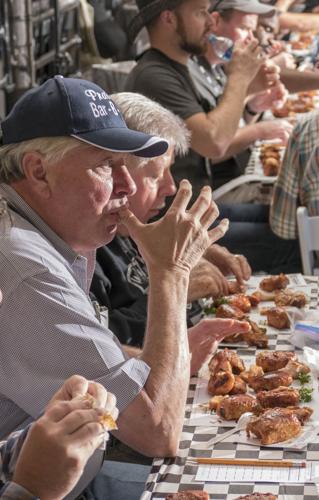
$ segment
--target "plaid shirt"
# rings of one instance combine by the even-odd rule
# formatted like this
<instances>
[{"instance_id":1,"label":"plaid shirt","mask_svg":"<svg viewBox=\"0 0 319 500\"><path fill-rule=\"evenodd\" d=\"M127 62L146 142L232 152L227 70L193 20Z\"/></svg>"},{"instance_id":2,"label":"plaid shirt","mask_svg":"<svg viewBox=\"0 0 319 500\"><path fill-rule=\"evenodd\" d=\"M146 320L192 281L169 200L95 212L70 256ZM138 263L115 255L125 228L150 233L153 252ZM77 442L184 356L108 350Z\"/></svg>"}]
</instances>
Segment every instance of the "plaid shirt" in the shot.
<instances>
[{"instance_id":1,"label":"plaid shirt","mask_svg":"<svg viewBox=\"0 0 319 500\"><path fill-rule=\"evenodd\" d=\"M318 173L319 165L319 112L317 111L302 118L295 127L290 138L279 175L275 185L273 195L270 212L270 224L273 231L280 237L286 239L297 239L297 234L296 211L298 206L306 206L308 210L309 215L319 215L319 177Z\"/></svg>"},{"instance_id":2,"label":"plaid shirt","mask_svg":"<svg viewBox=\"0 0 319 500\"><path fill-rule=\"evenodd\" d=\"M24 430L11 434L7 441L0 442L0 500L36 500L37 498L29 492L26 489L11 481L19 453L28 431L28 427Z\"/></svg>"}]
</instances>

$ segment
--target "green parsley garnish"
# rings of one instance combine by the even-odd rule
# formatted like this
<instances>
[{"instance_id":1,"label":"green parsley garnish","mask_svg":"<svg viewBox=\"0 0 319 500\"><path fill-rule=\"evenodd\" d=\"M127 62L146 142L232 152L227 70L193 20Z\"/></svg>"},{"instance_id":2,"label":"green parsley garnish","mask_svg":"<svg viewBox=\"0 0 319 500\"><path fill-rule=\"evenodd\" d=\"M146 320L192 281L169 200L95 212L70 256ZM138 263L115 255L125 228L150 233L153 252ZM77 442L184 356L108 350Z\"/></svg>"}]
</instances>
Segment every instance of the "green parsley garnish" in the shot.
<instances>
[{"instance_id":1,"label":"green parsley garnish","mask_svg":"<svg viewBox=\"0 0 319 500\"><path fill-rule=\"evenodd\" d=\"M311 401L312 400L312 396L313 388L303 387L299 389L300 399L301 401L306 403Z\"/></svg>"},{"instance_id":2,"label":"green parsley garnish","mask_svg":"<svg viewBox=\"0 0 319 500\"><path fill-rule=\"evenodd\" d=\"M308 373L299 373L298 376L298 380L302 386L310 382L311 378L311 375Z\"/></svg>"}]
</instances>

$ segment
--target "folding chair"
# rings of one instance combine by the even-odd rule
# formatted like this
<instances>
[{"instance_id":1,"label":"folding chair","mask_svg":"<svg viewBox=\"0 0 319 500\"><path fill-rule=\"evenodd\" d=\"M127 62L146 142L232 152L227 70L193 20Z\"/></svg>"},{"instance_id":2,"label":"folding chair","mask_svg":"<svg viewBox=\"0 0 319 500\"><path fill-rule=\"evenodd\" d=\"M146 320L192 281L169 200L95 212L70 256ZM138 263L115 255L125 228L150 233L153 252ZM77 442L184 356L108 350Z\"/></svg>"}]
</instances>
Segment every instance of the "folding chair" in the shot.
<instances>
[{"instance_id":1,"label":"folding chair","mask_svg":"<svg viewBox=\"0 0 319 500\"><path fill-rule=\"evenodd\" d=\"M304 275L319 275L319 268L315 266L317 257L315 251L319 251L319 216L314 216L310 217L306 207L298 207L297 212L297 224L299 236L299 240L303 271Z\"/></svg>"}]
</instances>

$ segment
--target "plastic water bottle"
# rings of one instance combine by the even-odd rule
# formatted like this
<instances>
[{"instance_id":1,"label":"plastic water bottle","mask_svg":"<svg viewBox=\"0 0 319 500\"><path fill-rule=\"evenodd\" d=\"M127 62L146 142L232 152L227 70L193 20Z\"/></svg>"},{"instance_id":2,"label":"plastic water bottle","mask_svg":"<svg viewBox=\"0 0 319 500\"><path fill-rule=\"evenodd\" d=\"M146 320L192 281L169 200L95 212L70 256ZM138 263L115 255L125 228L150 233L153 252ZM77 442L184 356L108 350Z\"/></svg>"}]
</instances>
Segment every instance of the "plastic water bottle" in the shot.
<instances>
[{"instance_id":1,"label":"plastic water bottle","mask_svg":"<svg viewBox=\"0 0 319 500\"><path fill-rule=\"evenodd\" d=\"M224 37L217 36L213 34L208 35L208 40L212 46L215 53L218 58L223 61L227 62L231 60L233 51L234 44L232 40L228 38Z\"/></svg>"}]
</instances>

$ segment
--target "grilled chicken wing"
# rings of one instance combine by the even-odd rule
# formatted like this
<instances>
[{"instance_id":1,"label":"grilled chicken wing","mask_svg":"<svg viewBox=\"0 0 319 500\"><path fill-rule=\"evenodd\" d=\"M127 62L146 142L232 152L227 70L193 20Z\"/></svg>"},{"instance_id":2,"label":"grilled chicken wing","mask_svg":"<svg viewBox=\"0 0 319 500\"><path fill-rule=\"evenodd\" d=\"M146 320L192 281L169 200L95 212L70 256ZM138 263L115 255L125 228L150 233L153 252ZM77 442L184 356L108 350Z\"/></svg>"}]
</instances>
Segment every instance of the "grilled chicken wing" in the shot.
<instances>
[{"instance_id":1,"label":"grilled chicken wing","mask_svg":"<svg viewBox=\"0 0 319 500\"><path fill-rule=\"evenodd\" d=\"M296 358L295 352L277 351L262 351L256 355L256 365L262 367L263 371L266 372L275 371L285 367L289 361Z\"/></svg>"},{"instance_id":2,"label":"grilled chicken wing","mask_svg":"<svg viewBox=\"0 0 319 500\"><path fill-rule=\"evenodd\" d=\"M294 379L298 378L299 373L305 373L305 374L310 372L310 367L305 364L300 362L295 359L292 359L279 371L283 371L287 373Z\"/></svg>"},{"instance_id":3,"label":"grilled chicken wing","mask_svg":"<svg viewBox=\"0 0 319 500\"><path fill-rule=\"evenodd\" d=\"M239 308L239 309L245 313L248 313L251 309L251 303L249 299L250 298L243 294L237 294L230 297L227 297L227 304L233 307Z\"/></svg>"},{"instance_id":4,"label":"grilled chicken wing","mask_svg":"<svg viewBox=\"0 0 319 500\"><path fill-rule=\"evenodd\" d=\"M226 304L223 304L216 308L216 317L223 318L231 318L239 320L241 320L245 318L245 314L242 310L237 307Z\"/></svg>"},{"instance_id":5,"label":"grilled chicken wing","mask_svg":"<svg viewBox=\"0 0 319 500\"><path fill-rule=\"evenodd\" d=\"M246 394L241 395L227 396L222 399L217 405L216 411L219 416L226 420L238 420L243 413L250 412L254 412L258 410L259 405L254 397Z\"/></svg>"},{"instance_id":6,"label":"grilled chicken wing","mask_svg":"<svg viewBox=\"0 0 319 500\"><path fill-rule=\"evenodd\" d=\"M310 418L313 413L313 409L309 407L303 406L302 407L296 406L288 406L290 407L282 408L280 409L282 414L293 413L298 419L302 426L303 425L308 422Z\"/></svg>"},{"instance_id":7,"label":"grilled chicken wing","mask_svg":"<svg viewBox=\"0 0 319 500\"><path fill-rule=\"evenodd\" d=\"M268 493L262 494L264 493L252 493L254 494L250 494L243 496L238 497L234 500L277 500L278 497L272 494Z\"/></svg>"},{"instance_id":8,"label":"grilled chicken wing","mask_svg":"<svg viewBox=\"0 0 319 500\"><path fill-rule=\"evenodd\" d=\"M301 430L301 424L296 415L292 412L282 412L287 409L283 408L275 408L266 411L261 415L257 417L252 417L246 428L248 436L252 433L260 440L262 445L268 445L284 441L292 438L298 435Z\"/></svg>"},{"instance_id":9,"label":"grilled chicken wing","mask_svg":"<svg viewBox=\"0 0 319 500\"><path fill-rule=\"evenodd\" d=\"M209 496L208 493L200 490L192 490L188 491L185 491L177 493L170 494L165 497L165 500L209 500Z\"/></svg>"},{"instance_id":10,"label":"grilled chicken wing","mask_svg":"<svg viewBox=\"0 0 319 500\"><path fill-rule=\"evenodd\" d=\"M216 353L211 359L209 363L209 368L210 372L214 373L214 372L222 370L227 371L231 371L236 375L240 373L245 370L245 365L236 352L225 348L224 350Z\"/></svg>"},{"instance_id":11,"label":"grilled chicken wing","mask_svg":"<svg viewBox=\"0 0 319 500\"><path fill-rule=\"evenodd\" d=\"M276 306L293 306L299 308L305 307L307 303L307 299L306 295L302 292L295 292L291 290L283 290L277 293L276 293L274 301L275 301Z\"/></svg>"},{"instance_id":12,"label":"grilled chicken wing","mask_svg":"<svg viewBox=\"0 0 319 500\"><path fill-rule=\"evenodd\" d=\"M256 398L259 404L264 408L286 407L291 406L295 406L299 403L300 399L299 391L297 389L281 386L277 388L269 391L262 391L258 392Z\"/></svg>"},{"instance_id":13,"label":"grilled chicken wing","mask_svg":"<svg viewBox=\"0 0 319 500\"><path fill-rule=\"evenodd\" d=\"M269 292L271 292L275 290L280 290L286 288L289 283L289 279L288 278L285 274L281 273L281 274L274 276L270 276L266 278L261 281L259 287L263 290Z\"/></svg>"},{"instance_id":14,"label":"grilled chicken wing","mask_svg":"<svg viewBox=\"0 0 319 500\"><path fill-rule=\"evenodd\" d=\"M262 367L255 365L251 365L248 370L245 371L240 374L240 376L247 384L248 382L250 377L256 377L264 375L264 371L263 371Z\"/></svg>"},{"instance_id":15,"label":"grilled chicken wing","mask_svg":"<svg viewBox=\"0 0 319 500\"><path fill-rule=\"evenodd\" d=\"M226 395L231 391L235 384L235 378L234 374L230 371L219 371L211 375L208 384L208 392L213 395Z\"/></svg>"},{"instance_id":16,"label":"grilled chicken wing","mask_svg":"<svg viewBox=\"0 0 319 500\"><path fill-rule=\"evenodd\" d=\"M232 395L241 394L245 394L247 391L247 386L245 382L240 376L236 375L235 376L235 381L234 385L229 394Z\"/></svg>"},{"instance_id":17,"label":"grilled chicken wing","mask_svg":"<svg viewBox=\"0 0 319 500\"><path fill-rule=\"evenodd\" d=\"M285 309L278 307L274 307L272 308L260 310L260 313L266 315L267 317L267 323L268 325L280 330L285 329L290 327L290 320L287 312Z\"/></svg>"},{"instance_id":18,"label":"grilled chicken wing","mask_svg":"<svg viewBox=\"0 0 319 500\"><path fill-rule=\"evenodd\" d=\"M268 346L268 339L266 334L267 330L263 327L259 327L255 322L248 318L248 319L245 320L250 324L251 328L249 331L242 334L244 339L247 343L249 345L256 346L260 348L267 348Z\"/></svg>"},{"instance_id":19,"label":"grilled chicken wing","mask_svg":"<svg viewBox=\"0 0 319 500\"><path fill-rule=\"evenodd\" d=\"M287 373L283 371L276 371L274 372L269 372L261 376L249 377L248 382L249 386L253 388L257 392L264 390L268 391L277 388L281 386L290 386L293 380L291 376Z\"/></svg>"}]
</instances>

